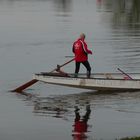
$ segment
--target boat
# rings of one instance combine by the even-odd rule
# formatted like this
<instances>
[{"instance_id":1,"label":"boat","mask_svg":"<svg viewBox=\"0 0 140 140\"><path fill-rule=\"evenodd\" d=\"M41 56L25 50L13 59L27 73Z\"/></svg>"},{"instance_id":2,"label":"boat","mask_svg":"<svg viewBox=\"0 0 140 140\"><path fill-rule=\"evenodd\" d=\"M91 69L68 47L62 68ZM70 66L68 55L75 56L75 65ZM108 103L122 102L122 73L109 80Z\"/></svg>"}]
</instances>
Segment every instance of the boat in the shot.
<instances>
[{"instance_id":1,"label":"boat","mask_svg":"<svg viewBox=\"0 0 140 140\"><path fill-rule=\"evenodd\" d=\"M92 74L90 78L87 78L86 75L82 74L78 74L80 75L76 78L73 74L52 73L48 72L40 72L42 73L34 74L32 78L45 83L58 85L71 87L78 88L94 90L140 90L140 74L138 73L133 73L129 74L129 77L125 75L118 73L98 73Z\"/></svg>"},{"instance_id":2,"label":"boat","mask_svg":"<svg viewBox=\"0 0 140 140\"><path fill-rule=\"evenodd\" d=\"M88 78L87 79L86 74L79 74L79 76L78 77L74 77L74 74L68 73L66 73L60 69L62 67L68 64L73 61L74 61L74 58L61 65L57 65L57 67L51 71L49 72L41 72L33 75L33 79L32 80L17 88L11 91L21 93L25 89L37 82L40 81L45 83L58 85L71 87L78 88L94 90L99 90L97 91L106 90L117 90L122 91L120 90L126 91L130 90L128 91L140 90L140 73L126 73L122 70L119 67L118 70L122 73L97 73L91 74L90 78Z\"/></svg>"}]
</instances>

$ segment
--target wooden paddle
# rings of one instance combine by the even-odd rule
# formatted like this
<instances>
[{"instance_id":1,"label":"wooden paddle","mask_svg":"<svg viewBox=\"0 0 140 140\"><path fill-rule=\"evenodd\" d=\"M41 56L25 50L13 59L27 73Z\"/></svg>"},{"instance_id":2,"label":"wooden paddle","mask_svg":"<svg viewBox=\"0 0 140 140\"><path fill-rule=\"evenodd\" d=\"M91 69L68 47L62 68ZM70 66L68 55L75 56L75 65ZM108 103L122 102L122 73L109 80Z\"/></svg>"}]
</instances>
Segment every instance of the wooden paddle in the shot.
<instances>
[{"instance_id":1,"label":"wooden paddle","mask_svg":"<svg viewBox=\"0 0 140 140\"><path fill-rule=\"evenodd\" d=\"M129 75L119 68L117 68L121 73L125 75L130 79L132 80L133 78Z\"/></svg>"},{"instance_id":2,"label":"wooden paddle","mask_svg":"<svg viewBox=\"0 0 140 140\"><path fill-rule=\"evenodd\" d=\"M32 79L32 80L26 83L11 91L12 92L22 93L23 90L31 86L37 82L39 81L36 79ZM72 59L61 65L59 65L59 69L60 67L61 68L66 65L75 60L75 58ZM51 73L57 70L58 68L56 68L54 69L49 73Z\"/></svg>"},{"instance_id":3,"label":"wooden paddle","mask_svg":"<svg viewBox=\"0 0 140 140\"><path fill-rule=\"evenodd\" d=\"M59 65L59 68L62 68L64 66L75 60L75 58L72 59L61 65ZM58 68L56 68L49 73L51 73L57 70Z\"/></svg>"},{"instance_id":4,"label":"wooden paddle","mask_svg":"<svg viewBox=\"0 0 140 140\"><path fill-rule=\"evenodd\" d=\"M37 82L39 81L36 79L32 79L32 80L22 85L15 89L10 92L13 92L22 93L23 90L31 86Z\"/></svg>"}]
</instances>

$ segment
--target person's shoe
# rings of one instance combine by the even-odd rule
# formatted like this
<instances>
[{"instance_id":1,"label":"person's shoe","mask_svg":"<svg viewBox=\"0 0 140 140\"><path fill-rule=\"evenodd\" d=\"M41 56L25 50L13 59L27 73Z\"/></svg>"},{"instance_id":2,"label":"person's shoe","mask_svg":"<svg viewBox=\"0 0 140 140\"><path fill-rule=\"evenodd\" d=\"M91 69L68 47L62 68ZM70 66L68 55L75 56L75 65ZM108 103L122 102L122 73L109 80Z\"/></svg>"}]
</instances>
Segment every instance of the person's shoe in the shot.
<instances>
[{"instance_id":1,"label":"person's shoe","mask_svg":"<svg viewBox=\"0 0 140 140\"><path fill-rule=\"evenodd\" d=\"M87 105L86 108L87 112L88 111L92 110L90 109L90 105Z\"/></svg>"},{"instance_id":2,"label":"person's shoe","mask_svg":"<svg viewBox=\"0 0 140 140\"><path fill-rule=\"evenodd\" d=\"M76 72L74 75L74 78L77 78L78 76L78 74Z\"/></svg>"},{"instance_id":3,"label":"person's shoe","mask_svg":"<svg viewBox=\"0 0 140 140\"><path fill-rule=\"evenodd\" d=\"M76 105L75 108L75 112L78 112L80 110Z\"/></svg>"},{"instance_id":4,"label":"person's shoe","mask_svg":"<svg viewBox=\"0 0 140 140\"><path fill-rule=\"evenodd\" d=\"M90 74L91 75L90 71L87 71L87 78L90 78Z\"/></svg>"}]
</instances>

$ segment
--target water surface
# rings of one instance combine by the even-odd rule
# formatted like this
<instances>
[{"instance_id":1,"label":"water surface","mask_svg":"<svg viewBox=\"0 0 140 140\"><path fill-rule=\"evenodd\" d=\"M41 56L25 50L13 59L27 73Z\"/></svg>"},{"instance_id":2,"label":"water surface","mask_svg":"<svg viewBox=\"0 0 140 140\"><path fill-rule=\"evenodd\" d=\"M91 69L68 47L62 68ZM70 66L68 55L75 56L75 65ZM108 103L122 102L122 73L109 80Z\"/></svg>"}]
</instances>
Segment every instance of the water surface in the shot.
<instances>
[{"instance_id":1,"label":"water surface","mask_svg":"<svg viewBox=\"0 0 140 140\"><path fill-rule=\"evenodd\" d=\"M71 59L64 56L73 56L71 47L73 43L83 31L86 35L86 40L94 55L89 55L89 60L92 67L92 72L118 72L116 68L120 68L127 72L133 72L135 73L140 71L140 46L140 11L139 13L140 4L140 0L64 0L0 0L0 64L1 68L0 79L0 138L4 140L9 139L13 140L32 139L36 140L51 139L55 140L60 139L65 139L69 140L78 139L96 140L101 139L110 140L130 136L139 136L140 124L139 118L140 118L140 92L110 93L97 93L92 91L55 86L38 83L31 87L26 92L36 96L31 98L9 92L9 90L13 89L19 85L24 83L32 78L32 74L42 71L51 71L57 64L61 64ZM73 133L75 120L75 106L79 107L81 117L85 114L87 105L90 105L91 111L87 124L87 131L83 137L74 137ZM66 72L74 72L74 63L71 63L63 68ZM82 65L80 72L85 72L85 69Z\"/></svg>"}]
</instances>

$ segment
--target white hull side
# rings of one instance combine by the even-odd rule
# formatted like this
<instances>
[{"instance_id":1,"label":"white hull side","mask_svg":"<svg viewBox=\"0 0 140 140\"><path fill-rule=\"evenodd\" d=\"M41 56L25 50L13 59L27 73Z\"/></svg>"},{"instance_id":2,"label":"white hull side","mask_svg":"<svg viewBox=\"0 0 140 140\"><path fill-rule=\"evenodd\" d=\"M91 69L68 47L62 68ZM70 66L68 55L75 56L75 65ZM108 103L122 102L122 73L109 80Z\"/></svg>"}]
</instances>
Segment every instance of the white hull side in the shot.
<instances>
[{"instance_id":1,"label":"white hull side","mask_svg":"<svg viewBox=\"0 0 140 140\"><path fill-rule=\"evenodd\" d=\"M110 79L96 78L98 79L94 78L89 79L83 78L71 78L67 77L51 76L36 75L35 74L33 78L46 83L60 85L64 86L68 86L72 87L88 89L99 90L140 90L140 80L130 80L114 79Z\"/></svg>"}]
</instances>

